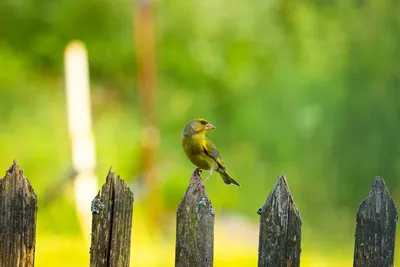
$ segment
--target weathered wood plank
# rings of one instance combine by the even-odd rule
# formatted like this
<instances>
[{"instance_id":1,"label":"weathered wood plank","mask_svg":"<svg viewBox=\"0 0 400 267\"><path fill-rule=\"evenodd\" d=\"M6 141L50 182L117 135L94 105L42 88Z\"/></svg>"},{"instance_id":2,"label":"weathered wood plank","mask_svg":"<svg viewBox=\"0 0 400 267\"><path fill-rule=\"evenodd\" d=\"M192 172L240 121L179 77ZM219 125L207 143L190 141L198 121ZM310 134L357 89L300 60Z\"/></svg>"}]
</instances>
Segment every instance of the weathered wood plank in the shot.
<instances>
[{"instance_id":1,"label":"weathered wood plank","mask_svg":"<svg viewBox=\"0 0 400 267\"><path fill-rule=\"evenodd\" d=\"M127 185L118 175L115 179L115 173L110 169L106 179L106 183L102 186L101 195L100 191L92 202L92 236L90 254L90 267L124 267L129 266L130 258L130 248L132 221L133 207L134 197Z\"/></svg>"},{"instance_id":2,"label":"weathered wood plank","mask_svg":"<svg viewBox=\"0 0 400 267\"><path fill-rule=\"evenodd\" d=\"M0 180L0 266L15 267L29 267L34 266L36 231L37 201L37 197L28 179L24 177L23 171L19 169L15 160L13 164L7 172L4 178Z\"/></svg>"},{"instance_id":3,"label":"weathered wood plank","mask_svg":"<svg viewBox=\"0 0 400 267\"><path fill-rule=\"evenodd\" d=\"M201 180L199 176L193 175L190 179L190 183L182 200L177 210L176 242L175 261L175 267L185 267L189 266L194 267L209 267L213 266L214 227L214 211L210 200L207 195L206 190L198 187Z\"/></svg>"},{"instance_id":4,"label":"weathered wood plank","mask_svg":"<svg viewBox=\"0 0 400 267\"><path fill-rule=\"evenodd\" d=\"M355 248L354 251L354 267L392 267L394 262L396 228L398 217L398 212L397 207L390 195L384 181L381 177L376 177L373 182L371 191L369 196L360 204L356 218Z\"/></svg>"},{"instance_id":5,"label":"weathered wood plank","mask_svg":"<svg viewBox=\"0 0 400 267\"><path fill-rule=\"evenodd\" d=\"M258 253L258 267L296 267L300 266L301 242L301 229L302 221L289 189L285 176L281 175L267 199L263 207L258 210L258 214L261 215L260 220L259 246Z\"/></svg>"}]
</instances>

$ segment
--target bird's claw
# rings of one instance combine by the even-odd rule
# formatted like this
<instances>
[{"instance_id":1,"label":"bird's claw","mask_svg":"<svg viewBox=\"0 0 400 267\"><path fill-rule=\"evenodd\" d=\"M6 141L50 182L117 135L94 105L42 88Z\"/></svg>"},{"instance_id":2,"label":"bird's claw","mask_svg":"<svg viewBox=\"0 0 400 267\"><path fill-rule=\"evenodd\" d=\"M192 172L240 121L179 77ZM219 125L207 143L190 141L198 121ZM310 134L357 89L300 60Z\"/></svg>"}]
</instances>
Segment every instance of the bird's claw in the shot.
<instances>
[{"instance_id":1,"label":"bird's claw","mask_svg":"<svg viewBox=\"0 0 400 267\"><path fill-rule=\"evenodd\" d=\"M204 190L204 180L201 180L197 188L197 190L199 190L203 188Z\"/></svg>"},{"instance_id":2,"label":"bird's claw","mask_svg":"<svg viewBox=\"0 0 400 267\"><path fill-rule=\"evenodd\" d=\"M193 171L193 176L201 177L200 176L202 172L202 169L198 168L194 168L196 169Z\"/></svg>"}]
</instances>

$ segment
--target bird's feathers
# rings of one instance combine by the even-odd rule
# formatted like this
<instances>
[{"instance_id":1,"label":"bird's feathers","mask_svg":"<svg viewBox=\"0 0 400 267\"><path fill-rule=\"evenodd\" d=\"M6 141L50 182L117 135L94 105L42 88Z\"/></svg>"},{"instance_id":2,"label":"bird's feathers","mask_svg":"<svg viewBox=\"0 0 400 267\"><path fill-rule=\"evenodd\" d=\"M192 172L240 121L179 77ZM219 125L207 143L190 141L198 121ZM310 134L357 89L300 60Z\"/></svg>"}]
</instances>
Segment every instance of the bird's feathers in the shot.
<instances>
[{"instance_id":1,"label":"bird's feathers","mask_svg":"<svg viewBox=\"0 0 400 267\"><path fill-rule=\"evenodd\" d=\"M208 130L216 129L213 125L209 123L205 120L200 118L201 119L194 119L187 123L183 130L182 135L182 145L185 153L188 159L195 165L201 169L212 171L213 169L219 173L226 184L234 184L240 186L227 172L225 166L218 150L214 144L204 136Z\"/></svg>"},{"instance_id":2,"label":"bird's feathers","mask_svg":"<svg viewBox=\"0 0 400 267\"><path fill-rule=\"evenodd\" d=\"M240 184L231 177L226 171L227 170L222 170L220 171L219 172L219 173L226 185L227 184L234 184L240 187Z\"/></svg>"},{"instance_id":3,"label":"bird's feathers","mask_svg":"<svg viewBox=\"0 0 400 267\"><path fill-rule=\"evenodd\" d=\"M204 148L206 153L213 159L217 162L220 168L225 169L225 167L219 152L216 147L209 139L205 138L202 140L202 144Z\"/></svg>"}]
</instances>

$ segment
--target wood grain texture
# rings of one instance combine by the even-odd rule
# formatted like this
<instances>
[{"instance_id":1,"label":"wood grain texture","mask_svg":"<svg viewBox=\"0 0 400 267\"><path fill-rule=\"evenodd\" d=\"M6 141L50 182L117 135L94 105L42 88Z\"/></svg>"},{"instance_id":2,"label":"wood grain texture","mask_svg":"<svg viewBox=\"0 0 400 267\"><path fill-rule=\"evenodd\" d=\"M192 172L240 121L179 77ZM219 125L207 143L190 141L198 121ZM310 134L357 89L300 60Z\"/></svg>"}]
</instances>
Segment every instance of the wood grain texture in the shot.
<instances>
[{"instance_id":1,"label":"wood grain texture","mask_svg":"<svg viewBox=\"0 0 400 267\"><path fill-rule=\"evenodd\" d=\"M261 215L260 220L259 246L258 255L258 267L296 267L300 266L301 241L301 231L302 221L289 189L285 176L283 174L277 181L273 189L269 195L263 207L258 210L258 214Z\"/></svg>"},{"instance_id":2,"label":"wood grain texture","mask_svg":"<svg viewBox=\"0 0 400 267\"><path fill-rule=\"evenodd\" d=\"M15 160L13 164L10 168L3 179L0 179L0 266L15 267L29 267L34 266L35 247L36 237L37 197L28 179L24 177L23 171L19 169Z\"/></svg>"},{"instance_id":3,"label":"wood grain texture","mask_svg":"<svg viewBox=\"0 0 400 267\"><path fill-rule=\"evenodd\" d=\"M110 169L105 182L101 190L92 202L92 236L90 254L90 267L125 267L129 266L130 258L130 247L134 196L124 181L119 176L115 177L115 173Z\"/></svg>"},{"instance_id":4,"label":"wood grain texture","mask_svg":"<svg viewBox=\"0 0 400 267\"><path fill-rule=\"evenodd\" d=\"M394 262L395 244L396 228L398 217L398 212L397 207L390 195L384 181L381 177L376 177L373 182L371 191L368 197L360 204L356 218L355 248L354 249L354 267L392 267Z\"/></svg>"},{"instance_id":5,"label":"wood grain texture","mask_svg":"<svg viewBox=\"0 0 400 267\"><path fill-rule=\"evenodd\" d=\"M185 267L189 266L194 267L209 267L213 266L214 229L214 211L210 200L204 188L198 188L200 181L201 181L199 176L192 175L190 179L190 183L182 200L177 210L176 244L175 259L175 267Z\"/></svg>"}]
</instances>

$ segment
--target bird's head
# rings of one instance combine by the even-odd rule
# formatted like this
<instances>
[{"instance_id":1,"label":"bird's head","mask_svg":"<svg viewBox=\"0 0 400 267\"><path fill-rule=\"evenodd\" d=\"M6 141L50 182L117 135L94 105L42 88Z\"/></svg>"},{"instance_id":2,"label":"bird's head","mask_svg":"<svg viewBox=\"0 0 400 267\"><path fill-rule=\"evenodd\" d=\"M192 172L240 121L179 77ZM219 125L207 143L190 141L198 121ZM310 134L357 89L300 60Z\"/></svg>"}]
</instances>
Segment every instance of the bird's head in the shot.
<instances>
[{"instance_id":1,"label":"bird's head","mask_svg":"<svg viewBox=\"0 0 400 267\"><path fill-rule=\"evenodd\" d=\"M203 134L205 134L206 131L210 130L215 129L215 126L214 126L206 120L201 118L197 118L188 122L184 128L183 133L183 135Z\"/></svg>"}]
</instances>

